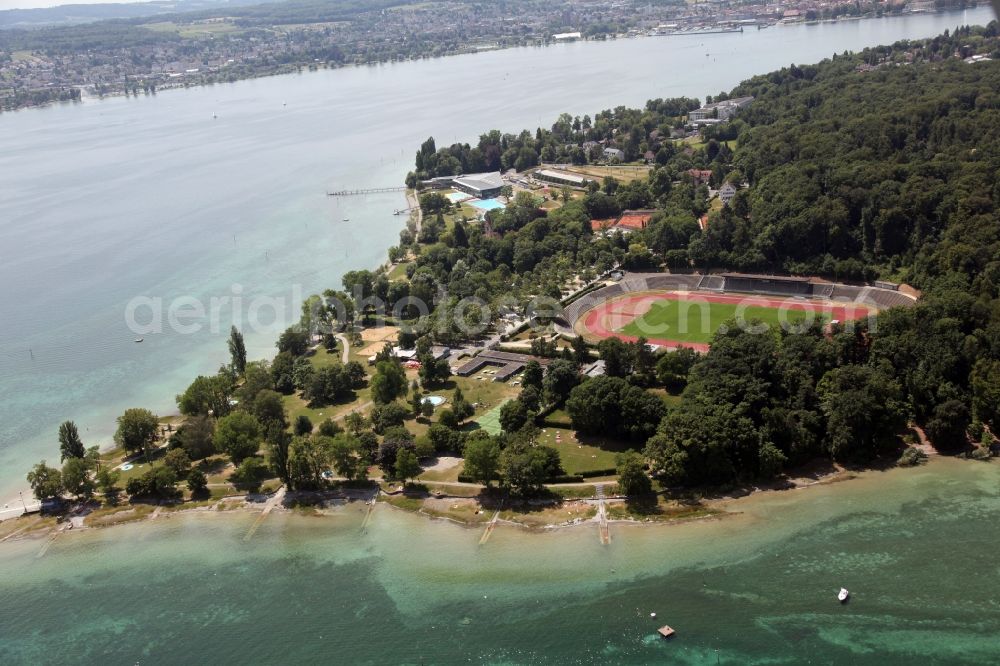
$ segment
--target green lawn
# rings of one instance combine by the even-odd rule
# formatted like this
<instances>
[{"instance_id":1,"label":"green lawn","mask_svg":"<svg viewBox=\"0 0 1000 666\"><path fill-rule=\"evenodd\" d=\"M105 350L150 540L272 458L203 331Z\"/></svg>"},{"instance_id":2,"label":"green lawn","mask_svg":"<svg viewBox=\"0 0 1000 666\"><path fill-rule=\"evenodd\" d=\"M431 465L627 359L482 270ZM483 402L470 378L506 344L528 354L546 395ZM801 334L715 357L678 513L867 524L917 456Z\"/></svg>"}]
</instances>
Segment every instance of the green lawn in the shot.
<instances>
[{"instance_id":1,"label":"green lawn","mask_svg":"<svg viewBox=\"0 0 1000 666\"><path fill-rule=\"evenodd\" d=\"M611 469L615 467L615 457L617 453L631 448L628 444L607 438L578 436L572 429L545 427L539 438L538 444L554 447L559 453L562 465L567 474L575 474L595 470Z\"/></svg>"},{"instance_id":2,"label":"green lawn","mask_svg":"<svg viewBox=\"0 0 1000 666\"><path fill-rule=\"evenodd\" d=\"M777 329L784 322L789 324L801 321L810 313L796 310L791 311L759 306L744 307L736 304L720 303L698 303L666 299L652 304L649 312L626 325L620 332L632 336L644 336L651 339L659 338L692 343L709 343L720 326L740 314L745 321L759 320L770 328Z\"/></svg>"}]
</instances>

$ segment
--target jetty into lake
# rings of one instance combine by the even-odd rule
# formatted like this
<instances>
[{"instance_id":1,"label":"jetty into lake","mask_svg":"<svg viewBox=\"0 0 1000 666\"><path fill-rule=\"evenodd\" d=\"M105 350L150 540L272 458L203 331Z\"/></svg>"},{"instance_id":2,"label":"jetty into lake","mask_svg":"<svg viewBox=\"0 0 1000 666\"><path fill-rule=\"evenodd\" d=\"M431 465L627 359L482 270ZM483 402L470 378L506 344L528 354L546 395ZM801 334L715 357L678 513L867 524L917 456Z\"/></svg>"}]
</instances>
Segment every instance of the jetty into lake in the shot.
<instances>
[{"instance_id":1,"label":"jetty into lake","mask_svg":"<svg viewBox=\"0 0 1000 666\"><path fill-rule=\"evenodd\" d=\"M363 188L357 189L350 189L331 191L327 191L327 196L333 197L372 194L404 191L408 188L404 186L396 186L392 187Z\"/></svg>"}]
</instances>

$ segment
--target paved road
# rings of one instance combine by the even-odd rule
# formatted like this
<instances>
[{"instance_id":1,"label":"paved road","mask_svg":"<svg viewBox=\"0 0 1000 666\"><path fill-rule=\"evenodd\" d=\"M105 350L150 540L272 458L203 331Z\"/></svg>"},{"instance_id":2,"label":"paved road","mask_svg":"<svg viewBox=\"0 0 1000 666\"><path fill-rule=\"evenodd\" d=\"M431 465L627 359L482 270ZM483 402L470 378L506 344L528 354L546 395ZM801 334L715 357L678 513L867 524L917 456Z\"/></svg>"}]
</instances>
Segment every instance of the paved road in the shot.
<instances>
[{"instance_id":1,"label":"paved road","mask_svg":"<svg viewBox=\"0 0 1000 666\"><path fill-rule=\"evenodd\" d=\"M346 365L349 360L350 344L347 337L342 334L337 334L335 337L341 342L343 346L342 359L342 363Z\"/></svg>"}]
</instances>

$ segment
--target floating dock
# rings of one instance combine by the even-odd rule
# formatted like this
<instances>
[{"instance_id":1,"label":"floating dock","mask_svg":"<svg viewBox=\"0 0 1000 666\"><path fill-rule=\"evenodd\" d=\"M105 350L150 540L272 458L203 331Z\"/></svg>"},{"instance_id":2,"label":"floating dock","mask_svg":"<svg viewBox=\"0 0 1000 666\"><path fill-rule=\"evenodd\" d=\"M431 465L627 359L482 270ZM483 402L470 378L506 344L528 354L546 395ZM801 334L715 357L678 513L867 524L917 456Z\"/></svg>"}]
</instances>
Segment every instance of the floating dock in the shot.
<instances>
[{"instance_id":1,"label":"floating dock","mask_svg":"<svg viewBox=\"0 0 1000 666\"><path fill-rule=\"evenodd\" d=\"M658 633L661 637L666 639L671 637L675 635L675 631L671 626L665 625L658 629Z\"/></svg>"}]
</instances>

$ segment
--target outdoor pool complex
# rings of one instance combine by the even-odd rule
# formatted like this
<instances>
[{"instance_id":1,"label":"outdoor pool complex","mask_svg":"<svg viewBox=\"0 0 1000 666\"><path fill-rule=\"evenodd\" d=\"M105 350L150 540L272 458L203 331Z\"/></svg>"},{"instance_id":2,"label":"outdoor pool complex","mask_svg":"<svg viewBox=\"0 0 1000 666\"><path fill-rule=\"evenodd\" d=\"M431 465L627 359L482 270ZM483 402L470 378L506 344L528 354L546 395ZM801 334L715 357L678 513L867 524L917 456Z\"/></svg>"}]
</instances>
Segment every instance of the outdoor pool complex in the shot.
<instances>
[{"instance_id":1,"label":"outdoor pool complex","mask_svg":"<svg viewBox=\"0 0 1000 666\"><path fill-rule=\"evenodd\" d=\"M445 196L453 203L461 202L469 198L469 195L463 192L451 192Z\"/></svg>"},{"instance_id":2,"label":"outdoor pool complex","mask_svg":"<svg viewBox=\"0 0 1000 666\"><path fill-rule=\"evenodd\" d=\"M469 202L472 206L482 210L488 211L500 208L504 208L504 204L495 199L487 199L483 200L474 200Z\"/></svg>"}]
</instances>

